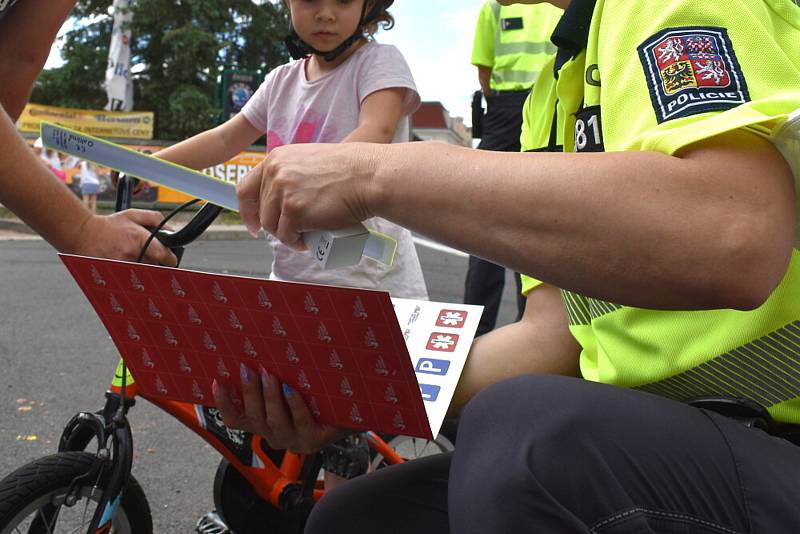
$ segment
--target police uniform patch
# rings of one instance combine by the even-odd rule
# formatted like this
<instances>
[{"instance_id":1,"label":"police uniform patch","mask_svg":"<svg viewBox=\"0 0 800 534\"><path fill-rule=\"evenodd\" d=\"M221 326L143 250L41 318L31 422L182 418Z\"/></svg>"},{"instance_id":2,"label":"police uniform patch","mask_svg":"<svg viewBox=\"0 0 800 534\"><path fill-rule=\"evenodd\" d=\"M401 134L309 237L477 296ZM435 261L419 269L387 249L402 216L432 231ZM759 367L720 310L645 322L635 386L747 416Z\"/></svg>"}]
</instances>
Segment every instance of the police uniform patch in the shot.
<instances>
[{"instance_id":1,"label":"police uniform patch","mask_svg":"<svg viewBox=\"0 0 800 534\"><path fill-rule=\"evenodd\" d=\"M644 69L653 106L659 123L704 112L727 110L749 101L750 97L744 77L726 30L718 27L683 27L665 29L648 39L638 47L638 52Z\"/></svg>"},{"instance_id":2,"label":"police uniform patch","mask_svg":"<svg viewBox=\"0 0 800 534\"><path fill-rule=\"evenodd\" d=\"M516 30L520 30L524 28L523 17L516 17L514 18L505 18L501 19L501 27L503 31Z\"/></svg>"}]
</instances>

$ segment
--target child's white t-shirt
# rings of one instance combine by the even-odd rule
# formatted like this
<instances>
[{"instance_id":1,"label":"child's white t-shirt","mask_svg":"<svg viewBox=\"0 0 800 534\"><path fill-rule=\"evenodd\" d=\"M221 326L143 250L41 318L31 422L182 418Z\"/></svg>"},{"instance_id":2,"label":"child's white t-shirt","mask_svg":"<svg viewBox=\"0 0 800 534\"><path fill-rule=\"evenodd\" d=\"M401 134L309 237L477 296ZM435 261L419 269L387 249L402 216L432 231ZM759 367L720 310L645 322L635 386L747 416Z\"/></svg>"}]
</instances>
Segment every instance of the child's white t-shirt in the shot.
<instances>
[{"instance_id":1,"label":"child's white t-shirt","mask_svg":"<svg viewBox=\"0 0 800 534\"><path fill-rule=\"evenodd\" d=\"M409 117L421 104L408 64L395 46L368 42L334 70L311 83L307 80L305 72L306 59L286 64L272 70L241 112L253 126L266 134L268 151L287 144L306 143L339 143L357 128L362 101L376 91L391 88L405 88L404 116L398 124L394 142L409 141ZM358 266L328 270L322 270L308 253L294 251L269 234L268 239L273 248L272 279L387 290L395 297L426 299L428 294L410 231L378 217L365 221L365 226L398 239L398 247L394 265L390 267L365 258Z\"/></svg>"}]
</instances>

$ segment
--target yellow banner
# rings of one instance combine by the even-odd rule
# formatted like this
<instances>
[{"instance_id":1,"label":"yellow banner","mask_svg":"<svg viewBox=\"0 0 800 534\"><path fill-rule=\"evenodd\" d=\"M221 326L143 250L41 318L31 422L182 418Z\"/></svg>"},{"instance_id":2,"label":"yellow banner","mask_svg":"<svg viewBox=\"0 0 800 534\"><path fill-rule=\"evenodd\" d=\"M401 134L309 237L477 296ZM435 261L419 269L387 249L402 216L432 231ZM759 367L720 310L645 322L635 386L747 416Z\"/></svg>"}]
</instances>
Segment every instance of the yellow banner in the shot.
<instances>
[{"instance_id":1,"label":"yellow banner","mask_svg":"<svg viewBox=\"0 0 800 534\"><path fill-rule=\"evenodd\" d=\"M90 110L65 108L35 104L28 104L19 118L18 127L20 131L36 133L40 132L40 122L45 121L53 122L93 136L140 139L153 139L154 112L113 112L98 110Z\"/></svg>"}]
</instances>

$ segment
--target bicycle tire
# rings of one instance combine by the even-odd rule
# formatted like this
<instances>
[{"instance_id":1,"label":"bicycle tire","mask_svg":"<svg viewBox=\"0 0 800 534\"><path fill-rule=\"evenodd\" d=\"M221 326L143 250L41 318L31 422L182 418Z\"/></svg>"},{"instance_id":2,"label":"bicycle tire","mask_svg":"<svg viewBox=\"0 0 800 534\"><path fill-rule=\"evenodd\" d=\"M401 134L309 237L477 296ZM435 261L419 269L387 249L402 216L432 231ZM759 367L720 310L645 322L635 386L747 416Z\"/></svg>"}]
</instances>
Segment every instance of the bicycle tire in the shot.
<instances>
[{"instance_id":1,"label":"bicycle tire","mask_svg":"<svg viewBox=\"0 0 800 534\"><path fill-rule=\"evenodd\" d=\"M436 439L430 440L399 435L387 440L389 447L399 454L403 459L407 461L431 455L449 452L453 451L455 447L451 440L442 433ZM376 470L381 469L390 465L383 455L371 448L371 470Z\"/></svg>"},{"instance_id":2,"label":"bicycle tire","mask_svg":"<svg viewBox=\"0 0 800 534\"><path fill-rule=\"evenodd\" d=\"M63 502L63 497L71 483L76 477L86 474L92 467L96 456L85 452L64 452L43 457L21 467L0 481L0 534L11 534L27 519L53 503ZM131 475L111 532L118 534L152 534L153 528L150 508L142 488ZM79 503L87 499L95 502L97 492L88 487L79 488L80 499ZM74 507L59 506L61 513ZM58 530L43 530L43 532L58 532ZM58 520L63 519L64 515L59 515ZM26 533L36 529L25 529Z\"/></svg>"},{"instance_id":3,"label":"bicycle tire","mask_svg":"<svg viewBox=\"0 0 800 534\"><path fill-rule=\"evenodd\" d=\"M285 533L294 532L288 517L280 510L261 498L247 480L227 459L223 458L218 467L214 482L214 500L217 512L223 521L233 533L238 534Z\"/></svg>"}]
</instances>

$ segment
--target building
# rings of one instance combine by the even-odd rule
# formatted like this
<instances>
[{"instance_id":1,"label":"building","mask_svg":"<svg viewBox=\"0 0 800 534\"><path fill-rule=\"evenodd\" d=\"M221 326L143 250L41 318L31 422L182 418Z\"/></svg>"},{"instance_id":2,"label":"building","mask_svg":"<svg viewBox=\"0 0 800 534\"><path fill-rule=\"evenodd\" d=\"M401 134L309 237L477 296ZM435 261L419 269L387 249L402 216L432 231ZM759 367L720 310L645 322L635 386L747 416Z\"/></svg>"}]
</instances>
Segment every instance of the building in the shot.
<instances>
[{"instance_id":1,"label":"building","mask_svg":"<svg viewBox=\"0 0 800 534\"><path fill-rule=\"evenodd\" d=\"M435 141L464 146L472 146L471 129L465 125L461 117L451 117L447 109L439 101L422 102L420 108L413 114L411 128L413 141Z\"/></svg>"}]
</instances>

